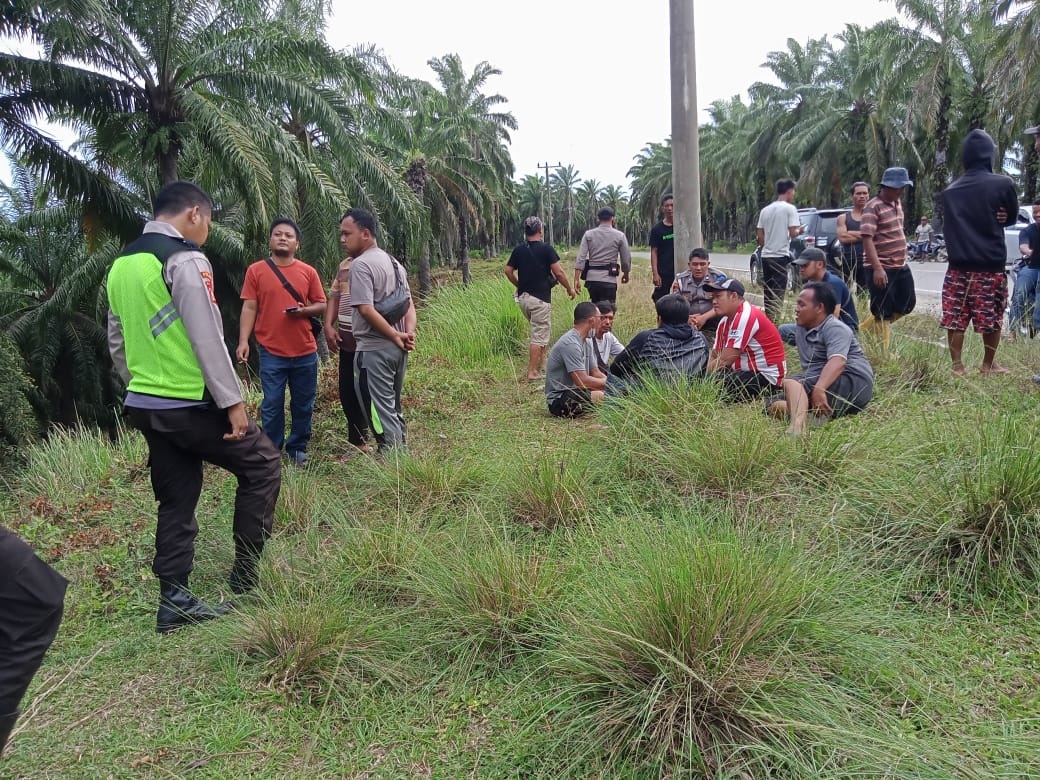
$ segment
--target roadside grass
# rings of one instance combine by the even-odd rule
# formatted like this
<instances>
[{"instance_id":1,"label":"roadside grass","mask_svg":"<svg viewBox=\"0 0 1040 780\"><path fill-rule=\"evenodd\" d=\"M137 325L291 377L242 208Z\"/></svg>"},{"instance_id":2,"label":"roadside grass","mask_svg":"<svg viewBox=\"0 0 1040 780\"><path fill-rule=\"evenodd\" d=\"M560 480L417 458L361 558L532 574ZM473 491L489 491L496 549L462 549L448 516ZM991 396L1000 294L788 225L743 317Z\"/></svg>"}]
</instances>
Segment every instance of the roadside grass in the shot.
<instances>
[{"instance_id":1,"label":"roadside grass","mask_svg":"<svg viewBox=\"0 0 1040 780\"><path fill-rule=\"evenodd\" d=\"M879 708L870 688L897 689L894 663L896 647L872 634L885 622L883 612L870 611L843 570L822 571L788 546L733 533L725 522L707 523L699 516L687 516L664 528L629 531L624 549L589 570L573 599L563 609L546 661L561 677L558 716L579 764L604 758L607 772L624 772L623 767L646 765L656 772L677 771L712 777L741 772L751 776L820 776L827 766L854 764L892 772L898 764L898 751L888 735L898 724L898 710Z\"/></svg>"},{"instance_id":2,"label":"roadside grass","mask_svg":"<svg viewBox=\"0 0 1040 780\"><path fill-rule=\"evenodd\" d=\"M576 422L549 418L542 392L525 381L526 330L496 259L473 262L475 282L465 291L440 287L422 307L418 349L410 360L405 402L411 454L382 461L347 454L345 424L335 400L335 370L323 369L310 468L285 472L274 535L265 554L259 590L238 602L239 614L166 637L154 635L157 588L150 571L154 511L141 437L129 430L116 443L88 434L58 432L27 454L0 502L5 519L71 580L62 630L32 688L0 774L13 777L220 778L408 777L1025 778L1040 773L1040 624L1037 619L1037 527L1040 508L1034 345L1018 342L1000 350L1013 376L952 378L934 320L917 315L895 325L891 358L870 352L878 374L877 397L867 410L793 440L755 404L724 405L711 383L651 385ZM207 468L193 587L203 598L226 598L234 478ZM616 331L623 341L653 324L645 262L620 291ZM573 305L556 292L552 334L569 328ZM971 336L965 358L976 366L982 351Z\"/></svg>"}]
</instances>

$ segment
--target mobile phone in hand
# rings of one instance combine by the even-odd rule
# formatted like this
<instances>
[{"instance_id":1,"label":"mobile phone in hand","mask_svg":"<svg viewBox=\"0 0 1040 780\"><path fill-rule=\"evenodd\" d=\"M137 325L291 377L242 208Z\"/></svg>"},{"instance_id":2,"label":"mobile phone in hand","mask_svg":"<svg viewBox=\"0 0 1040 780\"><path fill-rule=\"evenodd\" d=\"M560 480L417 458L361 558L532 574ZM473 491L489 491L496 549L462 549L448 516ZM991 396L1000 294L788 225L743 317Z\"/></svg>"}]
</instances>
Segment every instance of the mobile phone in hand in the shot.
<instances>
[{"instance_id":1,"label":"mobile phone in hand","mask_svg":"<svg viewBox=\"0 0 1040 780\"><path fill-rule=\"evenodd\" d=\"M290 306L285 309L285 312L288 313L297 311L299 308L299 306Z\"/></svg>"}]
</instances>

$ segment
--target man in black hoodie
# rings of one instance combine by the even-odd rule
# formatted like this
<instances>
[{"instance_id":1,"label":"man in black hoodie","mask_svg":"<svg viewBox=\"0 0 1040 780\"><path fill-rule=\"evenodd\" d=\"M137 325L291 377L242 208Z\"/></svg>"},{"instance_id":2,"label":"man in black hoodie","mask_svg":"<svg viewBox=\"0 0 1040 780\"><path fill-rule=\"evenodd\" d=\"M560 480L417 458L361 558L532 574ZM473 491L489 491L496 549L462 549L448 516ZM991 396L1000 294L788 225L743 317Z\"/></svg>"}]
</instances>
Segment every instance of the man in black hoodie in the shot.
<instances>
[{"instance_id":1,"label":"man in black hoodie","mask_svg":"<svg viewBox=\"0 0 1040 780\"><path fill-rule=\"evenodd\" d=\"M706 364L708 355L708 345L702 334L688 324L690 305L680 294L669 294L658 299L655 304L658 316L658 328L639 332L611 365L608 386L611 392L618 390L619 386L637 382L643 376L652 375L662 379L685 377L691 379L701 374Z\"/></svg>"},{"instance_id":2,"label":"man in black hoodie","mask_svg":"<svg viewBox=\"0 0 1040 780\"><path fill-rule=\"evenodd\" d=\"M949 349L955 375L964 376L965 369L961 359L965 331L970 320L984 341L984 355L980 373L985 374L1006 374L1009 370L993 362L999 343L1008 291L1005 269L1006 253L1003 226L1009 215L1018 214L1018 204L1015 186L1009 177L993 173L996 144L985 131L977 129L970 132L963 145L962 154L965 173L943 191L944 228L949 264L942 291L942 315L940 326L947 330Z\"/></svg>"}]
</instances>

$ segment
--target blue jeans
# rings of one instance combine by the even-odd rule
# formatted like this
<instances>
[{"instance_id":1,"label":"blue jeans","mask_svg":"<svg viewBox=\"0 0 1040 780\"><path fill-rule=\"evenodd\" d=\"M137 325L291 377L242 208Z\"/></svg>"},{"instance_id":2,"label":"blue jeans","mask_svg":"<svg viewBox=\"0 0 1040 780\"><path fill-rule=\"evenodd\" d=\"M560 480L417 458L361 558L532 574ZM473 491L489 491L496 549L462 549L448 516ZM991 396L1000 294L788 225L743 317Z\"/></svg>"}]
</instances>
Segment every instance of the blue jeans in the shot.
<instances>
[{"instance_id":1,"label":"blue jeans","mask_svg":"<svg viewBox=\"0 0 1040 780\"><path fill-rule=\"evenodd\" d=\"M1036 305L1038 293L1040 293L1040 269L1025 267L1020 269L1015 280L1009 322L1010 328L1016 328L1022 325L1026 312L1032 309L1032 319L1034 330L1040 331L1040 306Z\"/></svg>"},{"instance_id":2,"label":"blue jeans","mask_svg":"<svg viewBox=\"0 0 1040 780\"><path fill-rule=\"evenodd\" d=\"M778 325L778 330L782 340L785 344L796 345L796 335L797 325L793 323L787 323Z\"/></svg>"},{"instance_id":3,"label":"blue jeans","mask_svg":"<svg viewBox=\"0 0 1040 780\"><path fill-rule=\"evenodd\" d=\"M290 358L275 355L258 345L261 383L264 397L261 406L261 415L263 430L280 451L283 446L290 457L306 452L312 429L311 422L314 403L316 397L318 357L316 352L306 355ZM285 441L285 390L289 386L291 425L289 439Z\"/></svg>"}]
</instances>

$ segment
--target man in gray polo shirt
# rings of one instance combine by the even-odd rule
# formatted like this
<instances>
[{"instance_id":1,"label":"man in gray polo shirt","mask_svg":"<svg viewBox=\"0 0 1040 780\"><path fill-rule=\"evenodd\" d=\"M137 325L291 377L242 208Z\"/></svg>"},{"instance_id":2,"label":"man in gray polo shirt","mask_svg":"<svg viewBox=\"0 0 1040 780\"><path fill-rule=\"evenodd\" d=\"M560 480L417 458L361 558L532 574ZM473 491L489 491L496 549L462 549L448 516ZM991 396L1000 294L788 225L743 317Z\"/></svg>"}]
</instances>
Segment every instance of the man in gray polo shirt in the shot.
<instances>
[{"instance_id":1,"label":"man in gray polo shirt","mask_svg":"<svg viewBox=\"0 0 1040 780\"><path fill-rule=\"evenodd\" d=\"M862 410L872 398L874 380L873 371L851 329L833 315L837 305L834 289L825 282L814 281L805 285L796 302L796 340L802 371L783 381L784 397L775 399L766 406L773 416L790 416L789 434L804 434L808 428L808 412L811 406L818 420L854 414Z\"/></svg>"},{"instance_id":2,"label":"man in gray polo shirt","mask_svg":"<svg viewBox=\"0 0 1040 780\"><path fill-rule=\"evenodd\" d=\"M574 327L561 336L551 350L547 363L545 393L549 413L556 417L576 418L590 410L592 404L603 399L607 378L596 366L590 364L587 340L599 323L599 311L596 305L590 302L581 302L574 309Z\"/></svg>"},{"instance_id":3,"label":"man in gray polo shirt","mask_svg":"<svg viewBox=\"0 0 1040 780\"><path fill-rule=\"evenodd\" d=\"M599 224L594 228L586 231L582 238L574 268L574 290L580 293L583 279L592 302L596 303L603 300L616 301L619 276L622 284L628 283L631 269L631 254L625 235L614 227L615 211L609 207L603 207L598 213Z\"/></svg>"},{"instance_id":4,"label":"man in gray polo shirt","mask_svg":"<svg viewBox=\"0 0 1040 780\"><path fill-rule=\"evenodd\" d=\"M352 328L357 343L355 365L357 377L356 388L362 409L370 412L370 423L381 452L405 447L406 431L401 402L408 353L415 348L417 318L413 302L399 322L389 323L374 305L390 296L401 282L407 286L407 276L400 264L379 248L375 237L376 225L374 215L363 209L355 208L347 211L341 221L341 244L354 259L351 268L351 301L353 309Z\"/></svg>"}]
</instances>

